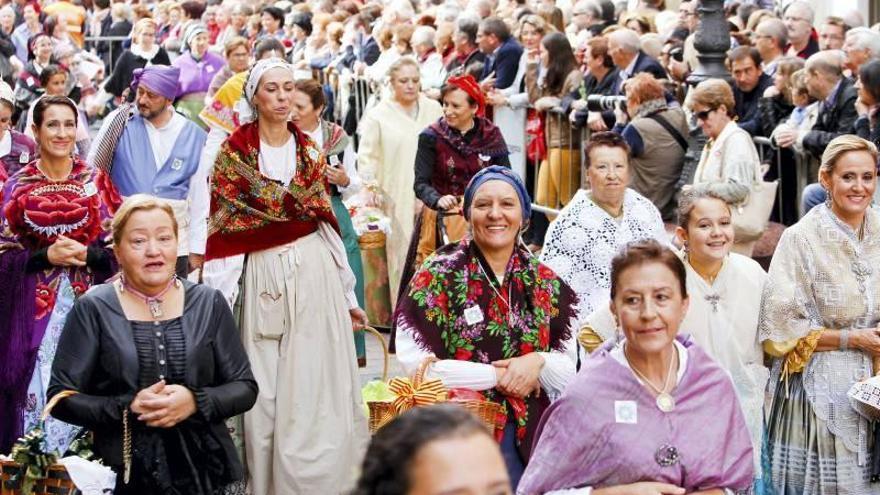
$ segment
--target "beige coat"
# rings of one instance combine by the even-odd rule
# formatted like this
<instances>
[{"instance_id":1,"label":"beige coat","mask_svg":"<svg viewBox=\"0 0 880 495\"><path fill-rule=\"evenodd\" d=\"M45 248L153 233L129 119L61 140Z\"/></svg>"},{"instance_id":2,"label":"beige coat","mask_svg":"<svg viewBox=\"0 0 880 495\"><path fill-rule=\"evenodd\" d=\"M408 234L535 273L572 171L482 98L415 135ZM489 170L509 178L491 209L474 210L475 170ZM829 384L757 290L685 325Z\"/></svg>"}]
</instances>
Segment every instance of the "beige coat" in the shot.
<instances>
[{"instance_id":1,"label":"beige coat","mask_svg":"<svg viewBox=\"0 0 880 495\"><path fill-rule=\"evenodd\" d=\"M365 180L376 180L385 197L385 213L390 217L392 230L386 241L387 258L392 308L396 303L397 294L414 225L416 199L414 191L414 168L419 132L442 116L442 110L438 102L421 95L419 102L419 112L415 120L404 112L389 98L384 99L364 114L359 125L358 171Z\"/></svg>"}]
</instances>

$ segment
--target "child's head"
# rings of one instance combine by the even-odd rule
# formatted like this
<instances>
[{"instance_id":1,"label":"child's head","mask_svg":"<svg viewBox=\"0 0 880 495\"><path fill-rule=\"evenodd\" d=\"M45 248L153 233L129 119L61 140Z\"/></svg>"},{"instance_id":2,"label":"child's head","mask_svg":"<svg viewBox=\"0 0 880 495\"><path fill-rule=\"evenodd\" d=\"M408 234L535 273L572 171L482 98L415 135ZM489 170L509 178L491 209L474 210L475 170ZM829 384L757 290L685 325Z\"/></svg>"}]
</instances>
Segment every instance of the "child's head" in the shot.
<instances>
[{"instance_id":1,"label":"child's head","mask_svg":"<svg viewBox=\"0 0 880 495\"><path fill-rule=\"evenodd\" d=\"M784 57L777 62L777 68L774 77L774 85L780 92L785 100L791 102L792 100L793 89L791 83L791 76L797 71L804 67L804 62L802 58L793 57Z\"/></svg>"},{"instance_id":2,"label":"child's head","mask_svg":"<svg viewBox=\"0 0 880 495\"><path fill-rule=\"evenodd\" d=\"M792 73L789 82L788 86L791 92L791 100L794 105L801 108L805 107L810 104L812 100L806 85L806 69L800 69Z\"/></svg>"},{"instance_id":3,"label":"child's head","mask_svg":"<svg viewBox=\"0 0 880 495\"><path fill-rule=\"evenodd\" d=\"M40 75L40 80L41 86L47 95L62 96L66 96L67 75L67 71L57 65L52 64L45 67Z\"/></svg>"}]
</instances>

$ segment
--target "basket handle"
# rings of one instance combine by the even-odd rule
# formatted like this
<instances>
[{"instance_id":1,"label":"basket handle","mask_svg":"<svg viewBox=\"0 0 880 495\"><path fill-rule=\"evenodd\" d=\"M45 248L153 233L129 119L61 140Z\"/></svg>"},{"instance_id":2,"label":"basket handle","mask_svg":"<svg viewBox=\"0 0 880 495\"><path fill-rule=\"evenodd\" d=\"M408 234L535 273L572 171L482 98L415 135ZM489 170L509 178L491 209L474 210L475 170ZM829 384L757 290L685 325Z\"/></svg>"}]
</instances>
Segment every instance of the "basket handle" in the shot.
<instances>
[{"instance_id":1,"label":"basket handle","mask_svg":"<svg viewBox=\"0 0 880 495\"><path fill-rule=\"evenodd\" d=\"M365 326L364 331L373 335L378 339L381 345L383 353L384 362L383 364L382 381L385 382L388 380L388 372L389 366L390 356L387 344L383 336L374 328L370 326Z\"/></svg>"},{"instance_id":2,"label":"basket handle","mask_svg":"<svg viewBox=\"0 0 880 495\"><path fill-rule=\"evenodd\" d=\"M76 395L78 392L74 390L65 390L61 392L52 397L52 398L45 406L42 412L40 417L41 421L45 421L51 412L52 409L62 400L73 395Z\"/></svg>"},{"instance_id":3,"label":"basket handle","mask_svg":"<svg viewBox=\"0 0 880 495\"><path fill-rule=\"evenodd\" d=\"M425 358L420 364L413 378L413 386L417 388L422 384L424 380L424 376L426 372L428 367L435 362L440 361L437 357L432 355Z\"/></svg>"}]
</instances>

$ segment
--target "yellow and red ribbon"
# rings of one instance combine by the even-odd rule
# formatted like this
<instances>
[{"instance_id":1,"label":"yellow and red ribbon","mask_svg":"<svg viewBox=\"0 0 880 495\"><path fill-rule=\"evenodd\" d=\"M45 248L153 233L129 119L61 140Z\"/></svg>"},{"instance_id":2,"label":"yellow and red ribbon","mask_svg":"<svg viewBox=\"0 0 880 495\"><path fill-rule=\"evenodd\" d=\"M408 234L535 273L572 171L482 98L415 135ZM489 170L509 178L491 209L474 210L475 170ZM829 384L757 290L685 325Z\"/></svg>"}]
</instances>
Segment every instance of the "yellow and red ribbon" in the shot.
<instances>
[{"instance_id":1,"label":"yellow and red ribbon","mask_svg":"<svg viewBox=\"0 0 880 495\"><path fill-rule=\"evenodd\" d=\"M427 380L416 386L408 377L394 377L389 383L389 389L395 396L393 402L395 410L400 414L412 408L430 405L441 402L447 401L447 390L440 379Z\"/></svg>"}]
</instances>

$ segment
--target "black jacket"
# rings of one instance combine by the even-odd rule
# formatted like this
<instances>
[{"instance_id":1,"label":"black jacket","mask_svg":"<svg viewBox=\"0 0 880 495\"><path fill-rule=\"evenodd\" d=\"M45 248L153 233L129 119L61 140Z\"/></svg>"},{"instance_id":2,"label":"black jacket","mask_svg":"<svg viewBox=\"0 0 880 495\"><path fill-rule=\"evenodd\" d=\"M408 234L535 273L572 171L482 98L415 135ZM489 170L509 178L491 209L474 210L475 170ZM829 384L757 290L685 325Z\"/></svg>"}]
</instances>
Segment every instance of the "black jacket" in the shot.
<instances>
[{"instance_id":1,"label":"black jacket","mask_svg":"<svg viewBox=\"0 0 880 495\"><path fill-rule=\"evenodd\" d=\"M519 67L520 58L523 54L523 48L512 36L502 43L495 53L488 56L483 71L481 79L484 79L494 72L495 81L494 86L497 89L506 89L512 85L516 77Z\"/></svg>"},{"instance_id":2,"label":"black jacket","mask_svg":"<svg viewBox=\"0 0 880 495\"><path fill-rule=\"evenodd\" d=\"M827 107L823 106L818 115L817 120L813 127L806 135L803 140L803 147L819 160L831 140L843 134L854 133L853 127L857 116L855 105L857 98L857 92L851 80L843 78L834 99L833 104Z\"/></svg>"},{"instance_id":3,"label":"black jacket","mask_svg":"<svg viewBox=\"0 0 880 495\"><path fill-rule=\"evenodd\" d=\"M646 72L652 74L656 80L666 79L668 77L665 70L659 62L642 51L640 50L637 56L636 61L631 74L627 74L627 79L639 73ZM623 95L623 80L619 76L615 88L616 95L617 94ZM617 68L621 71L625 69Z\"/></svg>"},{"instance_id":4,"label":"black jacket","mask_svg":"<svg viewBox=\"0 0 880 495\"><path fill-rule=\"evenodd\" d=\"M57 419L86 428L94 433L94 452L108 465L115 467L122 466L123 440L122 414L128 407L139 390L138 381L139 365L131 324L125 315L112 284L103 284L94 287L77 301L67 318L58 346L47 394L49 398L67 389L79 392L60 401L51 413ZM250 410L256 400L258 388L229 306L220 292L205 286L184 281L185 295L182 325L186 340L186 377L184 385L195 394L198 411L188 419L172 428L182 432L195 431L219 444L214 450L231 469L231 479L241 479L244 473L224 420ZM135 414L129 414L129 423L142 429L157 431L141 424Z\"/></svg>"},{"instance_id":5,"label":"black jacket","mask_svg":"<svg viewBox=\"0 0 880 495\"><path fill-rule=\"evenodd\" d=\"M734 87L735 106L735 111L738 117L738 122L739 127L745 130L752 136L770 135L763 133L762 119L762 115L759 109L759 101L763 96L764 92L769 86L773 85L773 79L769 76L762 73L756 86L748 93L742 91L738 88Z\"/></svg>"}]
</instances>

